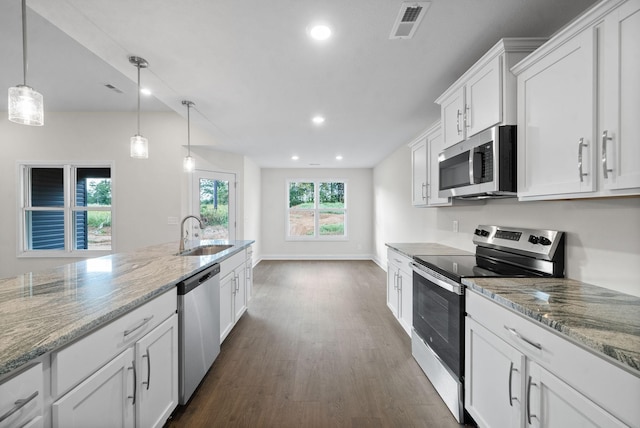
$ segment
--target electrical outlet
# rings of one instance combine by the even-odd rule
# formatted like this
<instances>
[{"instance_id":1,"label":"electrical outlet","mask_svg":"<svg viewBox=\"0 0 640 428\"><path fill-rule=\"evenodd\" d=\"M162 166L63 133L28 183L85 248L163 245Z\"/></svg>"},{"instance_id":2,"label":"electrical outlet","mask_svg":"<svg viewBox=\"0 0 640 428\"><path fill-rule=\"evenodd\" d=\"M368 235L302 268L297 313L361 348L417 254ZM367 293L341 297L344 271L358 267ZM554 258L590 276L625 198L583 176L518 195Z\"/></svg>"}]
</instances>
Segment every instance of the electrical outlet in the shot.
<instances>
[{"instance_id":1,"label":"electrical outlet","mask_svg":"<svg viewBox=\"0 0 640 428\"><path fill-rule=\"evenodd\" d=\"M459 230L459 224L457 220L453 220L453 228L452 226L453 232L457 233Z\"/></svg>"}]
</instances>

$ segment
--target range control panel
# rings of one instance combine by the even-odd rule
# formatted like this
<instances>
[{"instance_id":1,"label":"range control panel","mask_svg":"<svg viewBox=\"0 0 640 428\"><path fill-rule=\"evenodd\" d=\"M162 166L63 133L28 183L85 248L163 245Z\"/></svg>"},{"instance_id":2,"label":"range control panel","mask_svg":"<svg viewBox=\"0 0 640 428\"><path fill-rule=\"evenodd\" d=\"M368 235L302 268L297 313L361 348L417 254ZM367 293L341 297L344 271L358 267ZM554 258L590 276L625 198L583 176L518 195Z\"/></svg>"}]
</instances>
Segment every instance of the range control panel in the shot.
<instances>
[{"instance_id":1,"label":"range control panel","mask_svg":"<svg viewBox=\"0 0 640 428\"><path fill-rule=\"evenodd\" d=\"M486 247L534 255L540 258L551 259L558 245L564 234L563 232L549 230L533 229L487 225L480 225L475 229L473 240L474 244Z\"/></svg>"}]
</instances>

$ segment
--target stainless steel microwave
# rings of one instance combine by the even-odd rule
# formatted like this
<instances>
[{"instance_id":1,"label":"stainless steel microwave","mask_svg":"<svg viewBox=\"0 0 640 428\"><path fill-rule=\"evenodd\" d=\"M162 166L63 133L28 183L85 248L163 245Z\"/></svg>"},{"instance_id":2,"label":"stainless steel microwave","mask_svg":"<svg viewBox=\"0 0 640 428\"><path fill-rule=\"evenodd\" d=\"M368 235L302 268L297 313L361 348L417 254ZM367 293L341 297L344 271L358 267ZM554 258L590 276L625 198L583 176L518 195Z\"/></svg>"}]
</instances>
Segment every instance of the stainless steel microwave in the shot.
<instances>
[{"instance_id":1,"label":"stainless steel microwave","mask_svg":"<svg viewBox=\"0 0 640 428\"><path fill-rule=\"evenodd\" d=\"M439 179L439 197L455 197L472 199L508 197L515 197L517 189L516 182L516 125L492 127L446 149L438 157Z\"/></svg>"}]
</instances>

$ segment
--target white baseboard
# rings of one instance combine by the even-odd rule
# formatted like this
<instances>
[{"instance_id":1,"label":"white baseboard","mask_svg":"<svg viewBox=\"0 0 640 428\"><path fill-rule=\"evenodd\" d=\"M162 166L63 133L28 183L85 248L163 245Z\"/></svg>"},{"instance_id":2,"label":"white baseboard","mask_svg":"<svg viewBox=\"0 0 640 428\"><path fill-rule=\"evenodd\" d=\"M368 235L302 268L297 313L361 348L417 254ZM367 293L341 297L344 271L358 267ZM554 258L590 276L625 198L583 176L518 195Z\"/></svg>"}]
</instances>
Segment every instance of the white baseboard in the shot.
<instances>
[{"instance_id":1,"label":"white baseboard","mask_svg":"<svg viewBox=\"0 0 640 428\"><path fill-rule=\"evenodd\" d=\"M272 254L268 255L262 255L260 260L371 260L375 262L374 255L372 254L302 254Z\"/></svg>"}]
</instances>

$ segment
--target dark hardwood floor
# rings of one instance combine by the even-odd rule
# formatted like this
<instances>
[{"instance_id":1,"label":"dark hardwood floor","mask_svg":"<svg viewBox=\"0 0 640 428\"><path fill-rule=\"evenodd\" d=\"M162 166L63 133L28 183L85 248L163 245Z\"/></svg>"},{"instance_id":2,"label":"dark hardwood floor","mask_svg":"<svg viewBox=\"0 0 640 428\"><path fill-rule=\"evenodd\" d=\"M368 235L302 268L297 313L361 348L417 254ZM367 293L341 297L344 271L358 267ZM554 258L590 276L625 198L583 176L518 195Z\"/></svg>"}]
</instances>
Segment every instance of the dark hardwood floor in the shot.
<instances>
[{"instance_id":1,"label":"dark hardwood floor","mask_svg":"<svg viewBox=\"0 0 640 428\"><path fill-rule=\"evenodd\" d=\"M386 273L371 261L261 261L254 270L254 295L249 308L222 345L220 355L187 406L178 409L165 427L455 427L459 426L412 357L409 338L386 307Z\"/></svg>"}]
</instances>

